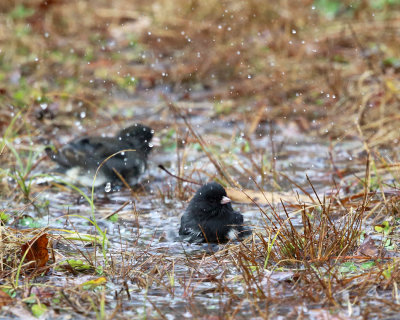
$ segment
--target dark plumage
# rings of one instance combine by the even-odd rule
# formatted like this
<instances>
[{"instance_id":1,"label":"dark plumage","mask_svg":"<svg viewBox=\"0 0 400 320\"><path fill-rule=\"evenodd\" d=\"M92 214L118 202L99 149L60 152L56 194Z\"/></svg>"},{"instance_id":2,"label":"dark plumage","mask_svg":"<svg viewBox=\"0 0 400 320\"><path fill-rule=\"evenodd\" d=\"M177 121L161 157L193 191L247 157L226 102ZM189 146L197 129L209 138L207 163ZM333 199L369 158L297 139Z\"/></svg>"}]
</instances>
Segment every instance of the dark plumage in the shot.
<instances>
[{"instance_id":1,"label":"dark plumage","mask_svg":"<svg viewBox=\"0 0 400 320\"><path fill-rule=\"evenodd\" d=\"M181 224L179 234L183 240L193 243L200 243L204 242L213 243L221 243L237 239L243 239L251 234L251 230L243 225L243 216L238 212L234 211L231 205L231 201L227 196L225 189L218 183L212 182L204 185L198 190L190 202L185 212L181 218Z\"/></svg>"},{"instance_id":2,"label":"dark plumage","mask_svg":"<svg viewBox=\"0 0 400 320\"><path fill-rule=\"evenodd\" d=\"M114 137L104 137L88 136L76 139L64 146L58 152L49 147L45 149L48 156L60 166L60 171L65 173L68 178L74 182L86 186L92 186L95 173L100 164L108 157L122 150L132 149L136 151L128 151L117 154L106 161L100 169L95 182L95 187L100 186L110 182L112 185L121 184L120 178L115 174L114 169L131 185L136 184L140 175L144 172L147 167L147 158L152 148L151 142L154 131L150 128L141 124L135 124L122 130Z\"/></svg>"}]
</instances>

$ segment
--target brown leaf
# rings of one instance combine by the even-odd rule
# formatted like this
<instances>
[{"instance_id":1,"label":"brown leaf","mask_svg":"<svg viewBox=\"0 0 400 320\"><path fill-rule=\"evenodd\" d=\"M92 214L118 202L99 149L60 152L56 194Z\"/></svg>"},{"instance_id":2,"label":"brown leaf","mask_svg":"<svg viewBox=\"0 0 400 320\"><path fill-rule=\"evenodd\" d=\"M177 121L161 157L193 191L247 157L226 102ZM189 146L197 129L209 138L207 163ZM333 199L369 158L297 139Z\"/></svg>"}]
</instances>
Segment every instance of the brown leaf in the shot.
<instances>
[{"instance_id":1,"label":"brown leaf","mask_svg":"<svg viewBox=\"0 0 400 320\"><path fill-rule=\"evenodd\" d=\"M373 257L377 257L384 256L384 254L376 245L374 241L370 236L366 236L363 243L360 246L357 250L355 254L355 255Z\"/></svg>"},{"instance_id":2,"label":"brown leaf","mask_svg":"<svg viewBox=\"0 0 400 320\"><path fill-rule=\"evenodd\" d=\"M21 246L21 252L22 256L28 251L25 257L25 262L30 262L32 261L36 263L31 264L32 268L39 268L44 267L49 259L49 254L47 249L48 241L47 234L42 234L41 236L33 238L33 239L26 243Z\"/></svg>"},{"instance_id":3,"label":"brown leaf","mask_svg":"<svg viewBox=\"0 0 400 320\"><path fill-rule=\"evenodd\" d=\"M266 205L269 203L275 203L280 201L297 203L300 201L301 203L304 202L310 203L312 201L307 196L301 195L297 195L293 193L272 192L249 190L251 189L245 189L239 190L231 188L226 188L227 196L233 201L241 203L253 203L253 201L260 205Z\"/></svg>"},{"instance_id":4,"label":"brown leaf","mask_svg":"<svg viewBox=\"0 0 400 320\"><path fill-rule=\"evenodd\" d=\"M0 309L3 306L7 305L11 303L13 299L6 293L4 291L0 290Z\"/></svg>"}]
</instances>

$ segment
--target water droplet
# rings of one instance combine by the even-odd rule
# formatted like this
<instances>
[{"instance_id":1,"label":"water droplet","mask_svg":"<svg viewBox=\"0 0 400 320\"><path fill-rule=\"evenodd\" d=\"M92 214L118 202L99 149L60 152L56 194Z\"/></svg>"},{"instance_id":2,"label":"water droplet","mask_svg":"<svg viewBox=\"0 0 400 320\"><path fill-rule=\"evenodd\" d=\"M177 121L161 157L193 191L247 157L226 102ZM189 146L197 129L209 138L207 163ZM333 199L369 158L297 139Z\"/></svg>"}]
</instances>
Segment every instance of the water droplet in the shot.
<instances>
[{"instance_id":1,"label":"water droplet","mask_svg":"<svg viewBox=\"0 0 400 320\"><path fill-rule=\"evenodd\" d=\"M106 182L108 183L106 184L104 189L106 193L107 192L110 192L111 190L111 183L110 182Z\"/></svg>"}]
</instances>

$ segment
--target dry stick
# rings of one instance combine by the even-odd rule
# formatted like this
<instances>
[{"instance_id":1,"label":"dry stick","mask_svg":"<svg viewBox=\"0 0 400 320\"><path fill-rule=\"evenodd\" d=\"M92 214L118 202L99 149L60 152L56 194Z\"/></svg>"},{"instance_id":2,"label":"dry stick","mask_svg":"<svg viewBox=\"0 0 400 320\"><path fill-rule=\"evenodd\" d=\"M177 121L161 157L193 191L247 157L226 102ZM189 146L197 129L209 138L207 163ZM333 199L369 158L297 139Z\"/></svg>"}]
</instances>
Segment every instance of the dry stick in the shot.
<instances>
[{"instance_id":1,"label":"dry stick","mask_svg":"<svg viewBox=\"0 0 400 320\"><path fill-rule=\"evenodd\" d=\"M334 226L334 223L331 220L329 216L326 212L326 207L325 194L324 197L324 201L322 204L311 181L308 176L307 174L306 176L308 181L312 188L315 195L316 195L317 199L318 200L320 204L324 214L325 214L325 217L329 220L330 224L330 225ZM334 227L334 231L337 236L336 228Z\"/></svg>"},{"instance_id":2,"label":"dry stick","mask_svg":"<svg viewBox=\"0 0 400 320\"><path fill-rule=\"evenodd\" d=\"M372 160L370 158L371 152L367 143L364 138L360 125L357 122L357 129L363 141L363 144L368 156L368 161ZM376 174L378 181L379 185L379 189L381 190L382 197L386 206L387 206L387 199L386 199L382 184L382 182L380 176L377 174ZM377 173L377 167L375 161L373 161L373 163L376 173ZM370 181L370 172L368 178ZM370 189L368 185L368 192L369 190Z\"/></svg>"},{"instance_id":3,"label":"dry stick","mask_svg":"<svg viewBox=\"0 0 400 320\"><path fill-rule=\"evenodd\" d=\"M313 198L310 193L309 193L303 188L294 181L291 179L286 175L281 172L279 172L279 176L280 175L287 179L289 182L293 184L302 191L305 195L309 197L312 202L312 203L316 203L316 202Z\"/></svg>"},{"instance_id":4,"label":"dry stick","mask_svg":"<svg viewBox=\"0 0 400 320\"><path fill-rule=\"evenodd\" d=\"M117 175L120 180L121 180L125 187L129 189L131 193L132 197L134 197L137 201L138 199L138 198L136 194L131 187L120 173L114 168L112 168L113 172Z\"/></svg>"},{"instance_id":5,"label":"dry stick","mask_svg":"<svg viewBox=\"0 0 400 320\"><path fill-rule=\"evenodd\" d=\"M61 292L61 296L62 295L73 310L78 313L81 314L87 315L88 313L88 311L83 309L78 308L76 304L71 301L69 297L65 294L64 289L61 289L60 294Z\"/></svg>"},{"instance_id":6,"label":"dry stick","mask_svg":"<svg viewBox=\"0 0 400 320\"><path fill-rule=\"evenodd\" d=\"M323 205L313 185L307 174L306 175L307 180L312 188L315 195L320 205L323 206Z\"/></svg>"},{"instance_id":7,"label":"dry stick","mask_svg":"<svg viewBox=\"0 0 400 320\"><path fill-rule=\"evenodd\" d=\"M368 195L370 188L370 154L368 151L368 155L366 164L365 179L366 179L364 187L364 195L362 205L362 210L364 211L366 206Z\"/></svg>"},{"instance_id":8,"label":"dry stick","mask_svg":"<svg viewBox=\"0 0 400 320\"><path fill-rule=\"evenodd\" d=\"M147 297L147 299L146 299L152 306L161 318L167 320L166 316L162 313L160 309Z\"/></svg>"},{"instance_id":9,"label":"dry stick","mask_svg":"<svg viewBox=\"0 0 400 320\"><path fill-rule=\"evenodd\" d=\"M332 146L332 142L331 142L329 147L329 151L328 153L330 162L332 166L333 171L337 174L340 180L344 179L343 178L343 176L340 171L335 164L333 157Z\"/></svg>"},{"instance_id":10,"label":"dry stick","mask_svg":"<svg viewBox=\"0 0 400 320\"><path fill-rule=\"evenodd\" d=\"M273 138L273 132L271 124L269 127L269 136L271 145L272 159L271 159L273 178L274 183L279 186L277 182L277 174L278 172L276 170L276 153L275 146Z\"/></svg>"},{"instance_id":11,"label":"dry stick","mask_svg":"<svg viewBox=\"0 0 400 320\"><path fill-rule=\"evenodd\" d=\"M325 206L324 209L327 213L327 216L333 228L333 230L335 233L336 236L337 234L337 232L335 224L333 223L332 222L329 217L328 214L331 210L331 206L333 202L334 198L333 191L333 187L332 185L331 194L328 207L325 210ZM336 194L338 195L339 193L339 189L337 187L336 182L335 185L337 192Z\"/></svg>"},{"instance_id":12,"label":"dry stick","mask_svg":"<svg viewBox=\"0 0 400 320\"><path fill-rule=\"evenodd\" d=\"M114 310L111 315L107 318L107 320L111 320L115 318L118 312L120 311L121 307L121 303L122 302L118 301L116 306Z\"/></svg>"},{"instance_id":13,"label":"dry stick","mask_svg":"<svg viewBox=\"0 0 400 320\"><path fill-rule=\"evenodd\" d=\"M159 168L164 171L169 175L181 181L190 183L198 185L201 185L201 183L195 181L180 177L176 175L175 175L168 170L162 165L161 164L157 166L159 167Z\"/></svg>"},{"instance_id":14,"label":"dry stick","mask_svg":"<svg viewBox=\"0 0 400 320\"><path fill-rule=\"evenodd\" d=\"M107 214L103 217L101 217L102 220L106 220L107 219L115 214L116 214L126 207L130 202L131 201L126 201L125 203L121 205L118 209L113 212Z\"/></svg>"},{"instance_id":15,"label":"dry stick","mask_svg":"<svg viewBox=\"0 0 400 320\"><path fill-rule=\"evenodd\" d=\"M179 108L169 99L164 95L162 95L162 96L167 103L169 107L175 114L176 115L182 118L187 127L193 136L194 136L204 152L212 163L218 172L231 186L235 185L234 181L230 178L228 174L224 171L219 163L207 149L207 144L202 138L199 134L197 134L186 117L186 116L181 113Z\"/></svg>"},{"instance_id":16,"label":"dry stick","mask_svg":"<svg viewBox=\"0 0 400 320\"><path fill-rule=\"evenodd\" d=\"M269 222L273 224L274 228L278 229L276 225L261 207L258 203L245 192L245 190L241 189L241 191L252 203L258 207L258 208L269 221ZM267 198L266 200L271 208L274 214L278 221L280 219L278 215L275 211L271 204L269 202Z\"/></svg>"},{"instance_id":17,"label":"dry stick","mask_svg":"<svg viewBox=\"0 0 400 320\"><path fill-rule=\"evenodd\" d=\"M328 292L328 296L327 298L337 306L337 302L333 299L332 294L330 290L330 286L329 288L324 281L319 275L315 269L316 268L312 268L308 261L304 261L304 263L310 272L314 274L321 286L325 291L327 294Z\"/></svg>"},{"instance_id":18,"label":"dry stick","mask_svg":"<svg viewBox=\"0 0 400 320\"><path fill-rule=\"evenodd\" d=\"M315 195L318 201L319 202L321 207L324 214L324 215L329 222L332 227L333 225L333 230L336 236L337 236L336 228L335 228L334 224L331 220L329 216L326 211L326 207L325 194L324 197L324 202L322 203L311 181L308 176L307 174L306 176L307 180L312 188Z\"/></svg>"},{"instance_id":19,"label":"dry stick","mask_svg":"<svg viewBox=\"0 0 400 320\"><path fill-rule=\"evenodd\" d=\"M131 296L129 292L129 287L126 280L124 280L123 283L124 288L126 293L129 300L131 300Z\"/></svg>"},{"instance_id":20,"label":"dry stick","mask_svg":"<svg viewBox=\"0 0 400 320\"><path fill-rule=\"evenodd\" d=\"M265 108L266 106L264 102L260 103L256 112L256 114L252 121L251 120L250 126L247 131L248 136L249 135L253 134L259 124L260 123L265 112Z\"/></svg>"},{"instance_id":21,"label":"dry stick","mask_svg":"<svg viewBox=\"0 0 400 320\"><path fill-rule=\"evenodd\" d=\"M348 241L341 252L345 252L354 241L354 238L357 237L359 231L360 231L362 223L362 217L365 211L368 192L369 186L369 180L365 185L364 193L365 193L363 201L360 212L352 219L351 223L348 227L349 232L346 239ZM369 177L369 157L367 161L366 172L366 176ZM341 257L339 255L336 260L337 260ZM356 232L354 232L355 230L356 228Z\"/></svg>"}]
</instances>

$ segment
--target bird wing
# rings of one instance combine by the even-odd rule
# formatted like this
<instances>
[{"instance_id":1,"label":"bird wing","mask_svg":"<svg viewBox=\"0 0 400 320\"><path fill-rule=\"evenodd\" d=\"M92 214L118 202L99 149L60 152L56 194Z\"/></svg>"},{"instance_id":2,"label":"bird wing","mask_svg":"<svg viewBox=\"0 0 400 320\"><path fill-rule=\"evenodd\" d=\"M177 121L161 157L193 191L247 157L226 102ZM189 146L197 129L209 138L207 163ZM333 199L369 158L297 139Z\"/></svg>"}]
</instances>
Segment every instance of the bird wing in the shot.
<instances>
[{"instance_id":1,"label":"bird wing","mask_svg":"<svg viewBox=\"0 0 400 320\"><path fill-rule=\"evenodd\" d=\"M252 233L251 227L244 225L244 219L242 214L238 212L235 211L232 215L231 223L231 227L235 229L238 233L237 235L239 239L243 239L251 235Z\"/></svg>"},{"instance_id":2,"label":"bird wing","mask_svg":"<svg viewBox=\"0 0 400 320\"><path fill-rule=\"evenodd\" d=\"M190 216L190 215L187 211L181 218L181 225L179 230L179 234L184 242L185 241L186 241L190 243L202 243L205 241L202 230L201 230L197 221L197 220Z\"/></svg>"},{"instance_id":3,"label":"bird wing","mask_svg":"<svg viewBox=\"0 0 400 320\"><path fill-rule=\"evenodd\" d=\"M124 149L122 143L114 138L84 137L82 137L69 143L56 152L50 148L46 148L46 152L50 158L63 167L70 168L75 166L88 167L97 167L103 160L117 152Z\"/></svg>"}]
</instances>

